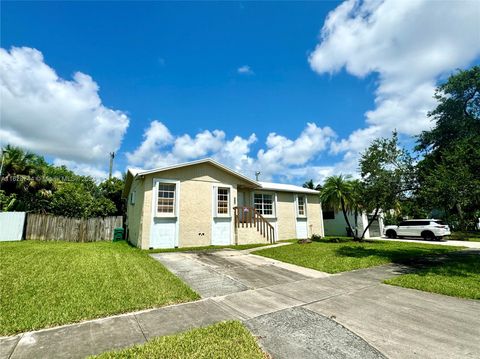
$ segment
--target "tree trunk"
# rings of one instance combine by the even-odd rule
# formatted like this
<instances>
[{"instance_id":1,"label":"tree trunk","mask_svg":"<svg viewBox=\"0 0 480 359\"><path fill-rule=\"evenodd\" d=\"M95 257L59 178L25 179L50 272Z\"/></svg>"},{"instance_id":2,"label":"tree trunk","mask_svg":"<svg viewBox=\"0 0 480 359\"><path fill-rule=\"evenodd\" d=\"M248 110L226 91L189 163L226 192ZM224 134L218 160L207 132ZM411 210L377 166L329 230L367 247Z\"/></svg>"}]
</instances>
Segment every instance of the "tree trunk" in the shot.
<instances>
[{"instance_id":1,"label":"tree trunk","mask_svg":"<svg viewBox=\"0 0 480 359\"><path fill-rule=\"evenodd\" d=\"M368 223L361 236L360 241L363 241L364 237L365 234L368 229L375 219L377 219L378 213L380 209L381 208L377 208L376 207L375 212L370 221L368 221ZM368 219L368 216L367 217Z\"/></svg>"},{"instance_id":2,"label":"tree trunk","mask_svg":"<svg viewBox=\"0 0 480 359\"><path fill-rule=\"evenodd\" d=\"M464 214L460 204L457 202L455 205L460 221L460 226L462 230L466 230L466 226L465 221Z\"/></svg>"},{"instance_id":3,"label":"tree trunk","mask_svg":"<svg viewBox=\"0 0 480 359\"><path fill-rule=\"evenodd\" d=\"M350 230L353 236L352 236L355 241L357 239L350 223L348 219L347 213L346 211L345 204L343 199L341 199L341 204L342 210L344 217L346 224L347 222L348 227Z\"/></svg>"}]
</instances>

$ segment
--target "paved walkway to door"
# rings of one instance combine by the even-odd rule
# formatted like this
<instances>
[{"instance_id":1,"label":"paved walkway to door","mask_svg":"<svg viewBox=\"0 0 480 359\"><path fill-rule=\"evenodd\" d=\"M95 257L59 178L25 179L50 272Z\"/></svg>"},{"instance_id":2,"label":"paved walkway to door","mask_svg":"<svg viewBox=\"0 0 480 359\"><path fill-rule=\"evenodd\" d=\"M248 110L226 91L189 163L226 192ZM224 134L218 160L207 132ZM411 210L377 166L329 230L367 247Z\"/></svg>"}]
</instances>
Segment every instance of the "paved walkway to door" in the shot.
<instances>
[{"instance_id":1,"label":"paved walkway to door","mask_svg":"<svg viewBox=\"0 0 480 359\"><path fill-rule=\"evenodd\" d=\"M480 358L480 301L466 300L381 284L383 280L410 270L409 268L397 265L388 265L332 275L291 267L285 268L274 261L245 253L231 253L222 251L210 253L171 253L153 255L193 287L195 286L204 299L189 303L117 316L33 332L0 339L0 358L81 358L85 356L144 342L154 337L178 332L228 319L240 319L258 338L260 345L277 359L288 358L414 358ZM216 278L207 285L201 285L201 277L205 280L212 276Z\"/></svg>"}]
</instances>

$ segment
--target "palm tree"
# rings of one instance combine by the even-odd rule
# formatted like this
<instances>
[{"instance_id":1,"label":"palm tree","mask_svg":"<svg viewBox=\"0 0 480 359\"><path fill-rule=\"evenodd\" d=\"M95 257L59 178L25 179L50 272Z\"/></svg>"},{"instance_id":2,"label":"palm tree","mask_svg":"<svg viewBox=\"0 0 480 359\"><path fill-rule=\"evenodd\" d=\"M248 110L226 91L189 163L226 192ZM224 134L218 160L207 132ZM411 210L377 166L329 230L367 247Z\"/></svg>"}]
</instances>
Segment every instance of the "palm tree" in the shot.
<instances>
[{"instance_id":1,"label":"palm tree","mask_svg":"<svg viewBox=\"0 0 480 359\"><path fill-rule=\"evenodd\" d=\"M353 235L355 240L357 237L353 229L348 218L347 213L354 208L356 200L354 192L354 184L346 177L342 175L331 176L326 179L320 194L320 199L323 204L335 211L342 210L343 215L348 227Z\"/></svg>"},{"instance_id":2,"label":"palm tree","mask_svg":"<svg viewBox=\"0 0 480 359\"><path fill-rule=\"evenodd\" d=\"M303 185L304 189L305 188L311 189L319 191L323 188L322 187L320 184L315 185L313 181L313 179L309 179L311 180L305 182Z\"/></svg>"},{"instance_id":3,"label":"palm tree","mask_svg":"<svg viewBox=\"0 0 480 359\"><path fill-rule=\"evenodd\" d=\"M15 146L7 145L2 150L2 161L0 173L1 179L1 189L4 190L6 195L10 195L15 194L16 198L15 205L17 209L28 208L42 207L42 201L51 195L52 184L45 178L44 173L47 164L43 158L32 153Z\"/></svg>"}]
</instances>

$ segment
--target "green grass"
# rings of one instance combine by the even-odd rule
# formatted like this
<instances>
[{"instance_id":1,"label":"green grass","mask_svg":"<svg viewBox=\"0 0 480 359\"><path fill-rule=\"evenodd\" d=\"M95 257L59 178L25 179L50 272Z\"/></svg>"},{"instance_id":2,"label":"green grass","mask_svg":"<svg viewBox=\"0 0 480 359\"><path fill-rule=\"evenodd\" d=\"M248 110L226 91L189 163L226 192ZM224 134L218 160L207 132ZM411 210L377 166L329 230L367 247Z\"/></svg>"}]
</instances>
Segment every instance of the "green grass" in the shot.
<instances>
[{"instance_id":1,"label":"green grass","mask_svg":"<svg viewBox=\"0 0 480 359\"><path fill-rule=\"evenodd\" d=\"M191 247L167 248L151 249L147 251L150 253L176 252L188 252L192 251L193 252L212 251L226 249L242 250L266 246L271 245L270 243L256 244L232 245L219 246L213 245L207 246Z\"/></svg>"},{"instance_id":2,"label":"green grass","mask_svg":"<svg viewBox=\"0 0 480 359\"><path fill-rule=\"evenodd\" d=\"M5 335L125 312L199 299L197 294L160 264L143 251L129 246L124 242L73 243L61 242L22 241L0 243L0 335Z\"/></svg>"},{"instance_id":3,"label":"green grass","mask_svg":"<svg viewBox=\"0 0 480 359\"><path fill-rule=\"evenodd\" d=\"M452 253L446 260L418 270L415 273L402 275L385 281L388 284L446 295L465 298L476 299L480 299L480 256L474 253L464 254Z\"/></svg>"},{"instance_id":4,"label":"green grass","mask_svg":"<svg viewBox=\"0 0 480 359\"><path fill-rule=\"evenodd\" d=\"M203 328L195 329L175 335L160 337L153 340L145 344L118 351L109 352L90 358L105 359L118 359L122 358L141 359L154 359L158 358L167 359L190 359L213 358L228 358L263 359L265 356L258 346L254 338L240 322L236 321L229 321L220 323Z\"/></svg>"},{"instance_id":5,"label":"green grass","mask_svg":"<svg viewBox=\"0 0 480 359\"><path fill-rule=\"evenodd\" d=\"M334 273L375 266L392 262L403 262L415 257L433 254L441 254L460 249L461 247L434 245L414 243L397 242L375 241L359 243L354 242L334 243L322 240L308 244L299 244L295 243L290 245L259 250L252 253L259 255L289 263L329 273Z\"/></svg>"},{"instance_id":6,"label":"green grass","mask_svg":"<svg viewBox=\"0 0 480 359\"><path fill-rule=\"evenodd\" d=\"M471 241L478 242L480 242L480 231L465 231L463 232L452 232L452 233L449 237L450 240Z\"/></svg>"}]
</instances>

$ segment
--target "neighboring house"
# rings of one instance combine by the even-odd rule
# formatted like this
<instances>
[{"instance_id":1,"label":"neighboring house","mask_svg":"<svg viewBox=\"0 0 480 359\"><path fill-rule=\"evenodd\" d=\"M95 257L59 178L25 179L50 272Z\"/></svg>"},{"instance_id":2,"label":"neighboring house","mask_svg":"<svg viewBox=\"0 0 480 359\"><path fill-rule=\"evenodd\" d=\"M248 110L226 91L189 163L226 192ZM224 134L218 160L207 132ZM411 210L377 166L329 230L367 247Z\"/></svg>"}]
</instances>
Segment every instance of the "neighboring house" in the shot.
<instances>
[{"instance_id":1,"label":"neighboring house","mask_svg":"<svg viewBox=\"0 0 480 359\"><path fill-rule=\"evenodd\" d=\"M321 204L318 191L291 185L257 182L211 159L204 159L177 165L149 170L128 169L123 196L128 199L126 224L128 240L133 244L144 249L255 243L272 243L279 240L295 238L306 238L314 234L324 235Z\"/></svg>"},{"instance_id":2,"label":"neighboring house","mask_svg":"<svg viewBox=\"0 0 480 359\"><path fill-rule=\"evenodd\" d=\"M333 211L324 209L323 213L324 231L326 236L347 236L347 225L342 211ZM372 222L372 223L365 233L365 238L381 237L383 230L383 215L380 213L377 219ZM358 231L360 236L363 232L364 228L366 227L371 216L364 213L358 215L357 219ZM347 213L348 219L352 227L355 227L355 217L353 213Z\"/></svg>"}]
</instances>

